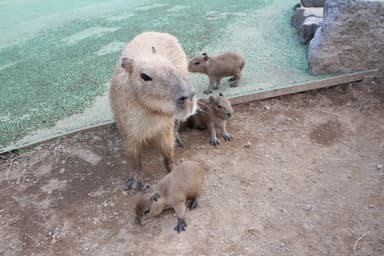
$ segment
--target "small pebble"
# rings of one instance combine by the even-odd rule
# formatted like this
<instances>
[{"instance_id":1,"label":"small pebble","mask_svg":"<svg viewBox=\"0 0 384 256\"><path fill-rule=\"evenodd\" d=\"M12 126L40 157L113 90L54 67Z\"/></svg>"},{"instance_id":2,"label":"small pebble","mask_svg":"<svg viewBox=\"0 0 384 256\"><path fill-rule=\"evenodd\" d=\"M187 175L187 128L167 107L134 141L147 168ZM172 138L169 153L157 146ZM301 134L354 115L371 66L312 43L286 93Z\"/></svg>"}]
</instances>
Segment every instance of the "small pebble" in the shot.
<instances>
[{"instance_id":1,"label":"small pebble","mask_svg":"<svg viewBox=\"0 0 384 256\"><path fill-rule=\"evenodd\" d=\"M258 232L257 231L254 227L249 227L248 230L249 233L253 235L254 235Z\"/></svg>"},{"instance_id":2,"label":"small pebble","mask_svg":"<svg viewBox=\"0 0 384 256\"><path fill-rule=\"evenodd\" d=\"M310 211L312 209L312 205L308 204L307 203L304 207L304 208L306 211Z\"/></svg>"},{"instance_id":3,"label":"small pebble","mask_svg":"<svg viewBox=\"0 0 384 256\"><path fill-rule=\"evenodd\" d=\"M383 164L378 164L377 167L378 170L382 170L383 168Z\"/></svg>"},{"instance_id":4,"label":"small pebble","mask_svg":"<svg viewBox=\"0 0 384 256\"><path fill-rule=\"evenodd\" d=\"M63 174L65 172L65 168L61 168L60 170L60 174Z\"/></svg>"},{"instance_id":5,"label":"small pebble","mask_svg":"<svg viewBox=\"0 0 384 256\"><path fill-rule=\"evenodd\" d=\"M249 140L245 145L244 143L244 147L248 148L249 146L250 148L252 144Z\"/></svg>"},{"instance_id":6,"label":"small pebble","mask_svg":"<svg viewBox=\"0 0 384 256\"><path fill-rule=\"evenodd\" d=\"M264 110L268 111L269 109L270 111L270 106L266 105L264 106Z\"/></svg>"},{"instance_id":7,"label":"small pebble","mask_svg":"<svg viewBox=\"0 0 384 256\"><path fill-rule=\"evenodd\" d=\"M371 209L375 208L373 204L371 204L367 207L370 209Z\"/></svg>"}]
</instances>

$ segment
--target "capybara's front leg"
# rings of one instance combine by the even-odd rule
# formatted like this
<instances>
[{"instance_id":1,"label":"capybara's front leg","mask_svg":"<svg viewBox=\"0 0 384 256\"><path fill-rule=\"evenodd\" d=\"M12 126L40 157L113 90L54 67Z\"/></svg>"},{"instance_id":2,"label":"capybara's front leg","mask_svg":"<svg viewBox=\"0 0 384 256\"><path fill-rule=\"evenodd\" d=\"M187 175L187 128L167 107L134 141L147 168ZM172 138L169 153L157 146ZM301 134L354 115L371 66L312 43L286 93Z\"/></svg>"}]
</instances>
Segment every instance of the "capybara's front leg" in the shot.
<instances>
[{"instance_id":1,"label":"capybara's front leg","mask_svg":"<svg viewBox=\"0 0 384 256\"><path fill-rule=\"evenodd\" d=\"M216 79L216 81L215 85L213 89L217 90L219 87L221 79Z\"/></svg>"},{"instance_id":2,"label":"capybara's front leg","mask_svg":"<svg viewBox=\"0 0 384 256\"><path fill-rule=\"evenodd\" d=\"M184 144L181 138L179 133L179 129L181 125L181 121L176 121L175 124L175 130L174 132L175 136L175 140L176 144L180 147L184 147Z\"/></svg>"},{"instance_id":3,"label":"capybara's front leg","mask_svg":"<svg viewBox=\"0 0 384 256\"><path fill-rule=\"evenodd\" d=\"M231 141L233 140L233 136L226 130L226 121L223 121L220 128L221 128L221 132L223 137L225 141Z\"/></svg>"},{"instance_id":4,"label":"capybara's front leg","mask_svg":"<svg viewBox=\"0 0 384 256\"><path fill-rule=\"evenodd\" d=\"M128 191L132 190L136 191L142 188L143 184L140 177L141 163L141 152L140 154L141 149L136 147L137 148L129 148L127 149L128 157L134 163L134 167L129 177L125 180L123 188L123 190Z\"/></svg>"},{"instance_id":5,"label":"capybara's front leg","mask_svg":"<svg viewBox=\"0 0 384 256\"><path fill-rule=\"evenodd\" d=\"M211 91L215 88L216 84L216 77L209 76L209 84L208 89L204 91L204 94L209 94L213 92Z\"/></svg>"},{"instance_id":6,"label":"capybara's front leg","mask_svg":"<svg viewBox=\"0 0 384 256\"><path fill-rule=\"evenodd\" d=\"M165 133L160 136L157 142L164 159L165 169L169 172L173 169L174 163L174 145L175 137L173 131L173 129L170 129L168 133Z\"/></svg>"},{"instance_id":7,"label":"capybara's front leg","mask_svg":"<svg viewBox=\"0 0 384 256\"><path fill-rule=\"evenodd\" d=\"M220 144L219 140L217 139L214 123L210 122L208 125L208 130L210 137L210 144L214 146L216 146Z\"/></svg>"}]
</instances>

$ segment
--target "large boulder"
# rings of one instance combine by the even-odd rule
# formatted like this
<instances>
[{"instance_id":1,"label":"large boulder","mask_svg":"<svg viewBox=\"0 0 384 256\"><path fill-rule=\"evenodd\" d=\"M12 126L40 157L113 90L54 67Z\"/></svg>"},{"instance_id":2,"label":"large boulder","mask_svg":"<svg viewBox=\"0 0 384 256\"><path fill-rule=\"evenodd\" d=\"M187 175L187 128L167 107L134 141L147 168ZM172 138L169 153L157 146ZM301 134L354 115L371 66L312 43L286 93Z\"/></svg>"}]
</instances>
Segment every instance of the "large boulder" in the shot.
<instances>
[{"instance_id":1,"label":"large boulder","mask_svg":"<svg viewBox=\"0 0 384 256\"><path fill-rule=\"evenodd\" d=\"M301 0L301 5L305 7L323 7L324 5L324 0Z\"/></svg>"},{"instance_id":2,"label":"large boulder","mask_svg":"<svg viewBox=\"0 0 384 256\"><path fill-rule=\"evenodd\" d=\"M377 67L383 70L384 66L384 1L380 0L326 0L324 8L324 19L321 28L317 30L314 37L310 42L308 52L309 66L312 74L320 74L343 73L368 69Z\"/></svg>"}]
</instances>

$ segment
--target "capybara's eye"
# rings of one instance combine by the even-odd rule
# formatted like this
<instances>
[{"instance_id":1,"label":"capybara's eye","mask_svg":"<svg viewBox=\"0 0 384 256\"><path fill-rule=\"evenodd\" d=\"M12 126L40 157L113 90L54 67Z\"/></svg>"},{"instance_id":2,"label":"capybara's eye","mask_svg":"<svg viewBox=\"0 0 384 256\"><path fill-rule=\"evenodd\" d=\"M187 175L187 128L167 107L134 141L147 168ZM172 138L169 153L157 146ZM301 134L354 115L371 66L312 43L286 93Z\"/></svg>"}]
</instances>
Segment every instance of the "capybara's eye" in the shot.
<instances>
[{"instance_id":1,"label":"capybara's eye","mask_svg":"<svg viewBox=\"0 0 384 256\"><path fill-rule=\"evenodd\" d=\"M198 65L201 64L199 63L201 62L197 62L193 64Z\"/></svg>"},{"instance_id":2,"label":"capybara's eye","mask_svg":"<svg viewBox=\"0 0 384 256\"><path fill-rule=\"evenodd\" d=\"M146 74L145 73L141 73L140 76L144 81L152 81L152 78Z\"/></svg>"},{"instance_id":3,"label":"capybara's eye","mask_svg":"<svg viewBox=\"0 0 384 256\"><path fill-rule=\"evenodd\" d=\"M221 105L217 105L217 106L220 110L222 107Z\"/></svg>"},{"instance_id":4,"label":"capybara's eye","mask_svg":"<svg viewBox=\"0 0 384 256\"><path fill-rule=\"evenodd\" d=\"M146 209L148 210L144 211L144 215L147 215L149 213L150 209Z\"/></svg>"}]
</instances>

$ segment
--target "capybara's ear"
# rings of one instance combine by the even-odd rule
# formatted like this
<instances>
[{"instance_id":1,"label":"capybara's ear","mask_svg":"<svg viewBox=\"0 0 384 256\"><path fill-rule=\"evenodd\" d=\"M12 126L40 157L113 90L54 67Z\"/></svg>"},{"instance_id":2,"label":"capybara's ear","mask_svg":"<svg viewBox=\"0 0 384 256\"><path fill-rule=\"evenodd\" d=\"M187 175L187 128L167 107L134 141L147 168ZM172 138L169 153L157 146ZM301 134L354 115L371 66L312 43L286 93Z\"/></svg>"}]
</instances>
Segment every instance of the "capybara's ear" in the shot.
<instances>
[{"instance_id":1,"label":"capybara's ear","mask_svg":"<svg viewBox=\"0 0 384 256\"><path fill-rule=\"evenodd\" d=\"M134 60L126 57L123 57L121 60L121 67L125 69L129 74L132 74L134 66Z\"/></svg>"},{"instance_id":2,"label":"capybara's ear","mask_svg":"<svg viewBox=\"0 0 384 256\"><path fill-rule=\"evenodd\" d=\"M154 46L152 46L152 53L155 54L156 54L156 50Z\"/></svg>"},{"instance_id":3,"label":"capybara's ear","mask_svg":"<svg viewBox=\"0 0 384 256\"><path fill-rule=\"evenodd\" d=\"M211 103L215 102L215 97L214 96L210 96L209 99Z\"/></svg>"},{"instance_id":4,"label":"capybara's ear","mask_svg":"<svg viewBox=\"0 0 384 256\"><path fill-rule=\"evenodd\" d=\"M207 53L203 53L203 55L202 53L204 61L207 61L208 60L208 56Z\"/></svg>"},{"instance_id":5,"label":"capybara's ear","mask_svg":"<svg viewBox=\"0 0 384 256\"><path fill-rule=\"evenodd\" d=\"M219 96L225 97L224 96L222 92L219 92Z\"/></svg>"},{"instance_id":6,"label":"capybara's ear","mask_svg":"<svg viewBox=\"0 0 384 256\"><path fill-rule=\"evenodd\" d=\"M150 198L151 201L158 202L156 201L160 198L160 194L157 192L156 192L152 194Z\"/></svg>"}]
</instances>

